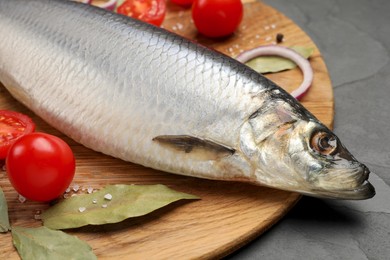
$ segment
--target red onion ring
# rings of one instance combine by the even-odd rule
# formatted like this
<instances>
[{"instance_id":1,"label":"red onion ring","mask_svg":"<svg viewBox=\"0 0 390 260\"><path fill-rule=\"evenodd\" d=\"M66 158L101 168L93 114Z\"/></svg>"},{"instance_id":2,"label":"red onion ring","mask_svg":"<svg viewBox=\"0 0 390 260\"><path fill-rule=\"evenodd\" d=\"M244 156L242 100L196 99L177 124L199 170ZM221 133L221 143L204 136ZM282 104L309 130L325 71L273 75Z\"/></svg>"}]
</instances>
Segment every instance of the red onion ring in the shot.
<instances>
[{"instance_id":1,"label":"red onion ring","mask_svg":"<svg viewBox=\"0 0 390 260\"><path fill-rule=\"evenodd\" d=\"M117 0L113 0L105 1L104 3L100 3L102 2L100 1L96 3L95 4L93 0L91 1L90 1L92 5L105 9L112 11L114 11L115 8L117 3Z\"/></svg>"},{"instance_id":2,"label":"red onion ring","mask_svg":"<svg viewBox=\"0 0 390 260\"><path fill-rule=\"evenodd\" d=\"M294 98L299 99L307 92L311 85L313 80L313 71L309 61L295 51L291 49L282 46L270 45L262 46L243 52L235 58L242 63L244 63L254 58L261 56L278 56L286 58L296 63L303 73L303 80L299 87L290 93Z\"/></svg>"}]
</instances>

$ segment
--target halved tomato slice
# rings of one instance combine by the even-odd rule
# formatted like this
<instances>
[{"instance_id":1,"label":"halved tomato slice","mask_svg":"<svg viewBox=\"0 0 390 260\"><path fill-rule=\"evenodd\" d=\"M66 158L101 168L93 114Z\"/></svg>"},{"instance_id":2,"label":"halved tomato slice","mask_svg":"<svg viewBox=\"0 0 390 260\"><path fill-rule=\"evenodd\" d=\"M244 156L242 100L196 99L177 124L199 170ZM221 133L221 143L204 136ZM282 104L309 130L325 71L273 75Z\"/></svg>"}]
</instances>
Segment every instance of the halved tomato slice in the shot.
<instances>
[{"instance_id":1,"label":"halved tomato slice","mask_svg":"<svg viewBox=\"0 0 390 260\"><path fill-rule=\"evenodd\" d=\"M161 25L164 19L166 12L166 5L165 0L125 0L122 4L119 0L116 11L117 13L132 17L157 26Z\"/></svg>"},{"instance_id":2,"label":"halved tomato slice","mask_svg":"<svg viewBox=\"0 0 390 260\"><path fill-rule=\"evenodd\" d=\"M8 150L13 143L20 137L35 131L35 124L29 116L13 111L5 110L0 110L0 160L6 158Z\"/></svg>"}]
</instances>

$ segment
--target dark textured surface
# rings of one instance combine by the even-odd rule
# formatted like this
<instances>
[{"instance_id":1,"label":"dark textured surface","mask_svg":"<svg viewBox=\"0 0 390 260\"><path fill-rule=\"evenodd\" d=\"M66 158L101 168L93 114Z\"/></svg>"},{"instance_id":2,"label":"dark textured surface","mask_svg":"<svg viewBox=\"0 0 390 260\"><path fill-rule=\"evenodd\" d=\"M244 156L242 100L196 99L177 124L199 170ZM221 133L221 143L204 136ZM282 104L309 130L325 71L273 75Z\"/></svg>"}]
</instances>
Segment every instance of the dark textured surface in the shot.
<instances>
[{"instance_id":1,"label":"dark textured surface","mask_svg":"<svg viewBox=\"0 0 390 260\"><path fill-rule=\"evenodd\" d=\"M379 259L390 259L390 63L390 0L263 0L268 4L282 12L300 26L316 43L324 57L334 86L335 106L336 111L334 128L335 132L354 155L372 170L371 181L376 188L377 194L373 199L362 201L336 201L304 197L285 218L263 235L232 255L227 259Z\"/></svg>"}]
</instances>

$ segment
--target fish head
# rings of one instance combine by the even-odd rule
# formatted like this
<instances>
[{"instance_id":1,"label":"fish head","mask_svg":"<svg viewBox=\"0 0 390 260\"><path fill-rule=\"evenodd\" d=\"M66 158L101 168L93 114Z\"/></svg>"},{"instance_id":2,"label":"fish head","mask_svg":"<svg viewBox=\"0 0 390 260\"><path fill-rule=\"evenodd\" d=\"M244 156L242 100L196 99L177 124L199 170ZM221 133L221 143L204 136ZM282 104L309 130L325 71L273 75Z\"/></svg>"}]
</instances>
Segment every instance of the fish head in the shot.
<instances>
[{"instance_id":1,"label":"fish head","mask_svg":"<svg viewBox=\"0 0 390 260\"><path fill-rule=\"evenodd\" d=\"M316 197L343 199L367 199L375 196L375 189L368 181L370 171L366 166L355 159L334 133L312 116L291 116L286 108L271 109L264 114L251 118L248 122L248 129L253 132L241 140L241 148L255 166L255 179L260 184L285 190L289 190ZM252 144L248 145L246 141L251 140Z\"/></svg>"},{"instance_id":2,"label":"fish head","mask_svg":"<svg viewBox=\"0 0 390 260\"><path fill-rule=\"evenodd\" d=\"M375 196L375 191L373 187L368 181L370 171L366 166L358 161L346 148L335 134L322 124L316 121L306 121L302 120L294 125L289 139L284 142L288 158L285 159L290 165L294 172L306 182L302 187L302 193L315 196L344 199L366 199Z\"/></svg>"}]
</instances>

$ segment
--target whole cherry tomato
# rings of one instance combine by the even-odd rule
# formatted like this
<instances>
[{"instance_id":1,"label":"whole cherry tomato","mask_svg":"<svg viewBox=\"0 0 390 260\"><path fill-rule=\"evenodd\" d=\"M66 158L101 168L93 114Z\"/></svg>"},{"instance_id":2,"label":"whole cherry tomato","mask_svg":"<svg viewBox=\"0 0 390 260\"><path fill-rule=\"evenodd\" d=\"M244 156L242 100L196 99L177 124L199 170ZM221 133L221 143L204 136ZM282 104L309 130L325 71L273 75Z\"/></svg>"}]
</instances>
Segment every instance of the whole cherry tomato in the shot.
<instances>
[{"instance_id":1,"label":"whole cherry tomato","mask_svg":"<svg viewBox=\"0 0 390 260\"><path fill-rule=\"evenodd\" d=\"M73 179L75 171L75 159L71 148L61 139L55 136L43 133L35 133L25 135L19 138L10 148L6 160L6 168L10 182L18 193L30 200L39 201L50 201L62 195L69 186Z\"/></svg>"},{"instance_id":2,"label":"whole cherry tomato","mask_svg":"<svg viewBox=\"0 0 390 260\"><path fill-rule=\"evenodd\" d=\"M34 132L35 128L35 124L28 116L14 111L4 110L0 110L0 159L5 159L8 151L11 145L19 138L24 135Z\"/></svg>"},{"instance_id":3,"label":"whole cherry tomato","mask_svg":"<svg viewBox=\"0 0 390 260\"><path fill-rule=\"evenodd\" d=\"M116 12L124 15L132 17L157 26L161 25L164 19L166 12L166 5L165 0L126 0L116 8Z\"/></svg>"},{"instance_id":4,"label":"whole cherry tomato","mask_svg":"<svg viewBox=\"0 0 390 260\"><path fill-rule=\"evenodd\" d=\"M243 6L240 0L194 0L192 7L192 17L195 25L199 32L204 35L212 38L227 36L233 33L238 27L242 19L243 15Z\"/></svg>"}]
</instances>

